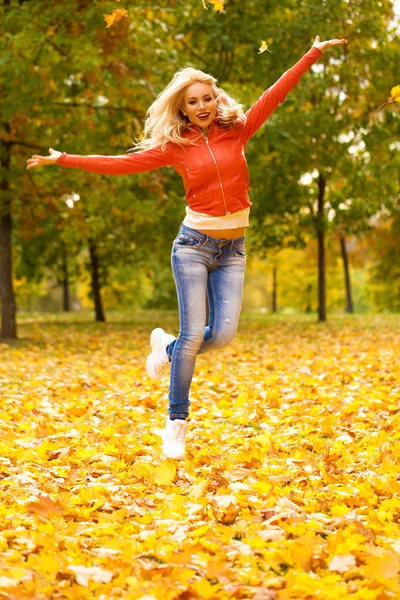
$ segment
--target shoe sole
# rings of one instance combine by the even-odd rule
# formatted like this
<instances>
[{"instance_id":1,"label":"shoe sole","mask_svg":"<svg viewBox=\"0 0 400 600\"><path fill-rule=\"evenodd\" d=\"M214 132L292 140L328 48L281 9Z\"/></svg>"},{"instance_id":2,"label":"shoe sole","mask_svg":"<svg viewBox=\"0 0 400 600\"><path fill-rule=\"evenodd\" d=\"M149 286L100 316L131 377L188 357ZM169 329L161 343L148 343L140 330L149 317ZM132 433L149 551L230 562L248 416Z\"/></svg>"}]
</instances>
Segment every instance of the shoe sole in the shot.
<instances>
[{"instance_id":1,"label":"shoe sole","mask_svg":"<svg viewBox=\"0 0 400 600\"><path fill-rule=\"evenodd\" d=\"M172 455L167 454L167 452L162 447L162 451L165 456L170 459L177 460L183 460L185 459L185 455L172 456Z\"/></svg>"}]
</instances>

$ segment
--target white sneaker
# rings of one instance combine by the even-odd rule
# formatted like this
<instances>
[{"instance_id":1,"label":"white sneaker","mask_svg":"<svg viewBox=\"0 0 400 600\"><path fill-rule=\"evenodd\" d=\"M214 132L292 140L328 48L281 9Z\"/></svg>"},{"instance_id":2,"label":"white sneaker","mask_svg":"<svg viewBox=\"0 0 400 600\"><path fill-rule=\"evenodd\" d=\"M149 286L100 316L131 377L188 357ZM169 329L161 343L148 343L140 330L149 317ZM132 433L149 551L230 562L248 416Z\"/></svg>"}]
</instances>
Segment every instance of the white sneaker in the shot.
<instances>
[{"instance_id":1,"label":"white sneaker","mask_svg":"<svg viewBox=\"0 0 400 600\"><path fill-rule=\"evenodd\" d=\"M188 425L188 421L179 419L173 420L168 419L164 430L162 430L161 435L163 442L162 450L166 457L173 459L183 460L185 456L185 437Z\"/></svg>"},{"instance_id":2,"label":"white sneaker","mask_svg":"<svg viewBox=\"0 0 400 600\"><path fill-rule=\"evenodd\" d=\"M166 352L166 349L169 344L176 339L173 335L167 334L165 332L162 328L157 328L152 331L150 338L150 343L152 351L148 356L146 366L148 375L153 379L160 379L162 376L166 366L169 364L169 359Z\"/></svg>"}]
</instances>

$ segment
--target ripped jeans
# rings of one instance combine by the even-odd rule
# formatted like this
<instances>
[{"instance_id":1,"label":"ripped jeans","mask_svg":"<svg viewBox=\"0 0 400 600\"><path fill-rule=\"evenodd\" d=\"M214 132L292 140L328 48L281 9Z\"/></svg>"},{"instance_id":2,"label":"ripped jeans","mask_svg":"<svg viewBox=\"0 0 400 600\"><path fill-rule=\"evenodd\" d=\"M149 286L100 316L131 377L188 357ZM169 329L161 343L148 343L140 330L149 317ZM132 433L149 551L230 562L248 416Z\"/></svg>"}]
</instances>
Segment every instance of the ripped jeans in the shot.
<instances>
[{"instance_id":1,"label":"ripped jeans","mask_svg":"<svg viewBox=\"0 0 400 600\"><path fill-rule=\"evenodd\" d=\"M186 419L189 415L189 391L194 371L197 355L226 346L232 341L237 329L242 301L242 294L246 261L245 244L245 236L229 240L220 240L203 234L182 224L172 247L171 263L177 292L180 318L180 329L178 337L167 348L167 353L171 361L171 371L169 393L169 417L175 419ZM209 322L206 326L206 294L209 302Z\"/></svg>"}]
</instances>

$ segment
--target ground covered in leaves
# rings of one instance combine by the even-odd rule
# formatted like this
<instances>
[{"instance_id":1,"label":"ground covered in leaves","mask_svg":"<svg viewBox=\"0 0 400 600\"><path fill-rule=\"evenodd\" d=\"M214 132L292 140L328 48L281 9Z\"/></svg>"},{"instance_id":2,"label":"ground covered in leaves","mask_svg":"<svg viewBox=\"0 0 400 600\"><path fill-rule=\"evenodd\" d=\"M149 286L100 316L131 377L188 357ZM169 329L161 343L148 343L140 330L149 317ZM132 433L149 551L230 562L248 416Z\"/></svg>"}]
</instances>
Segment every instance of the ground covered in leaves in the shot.
<instances>
[{"instance_id":1,"label":"ground covered in leaves","mask_svg":"<svg viewBox=\"0 0 400 600\"><path fill-rule=\"evenodd\" d=\"M155 314L130 321L115 318L105 325L90 323L89 318L25 319L19 328L20 342L0 345L0 493L0 599L112 599L172 600L249 598L255 600L323 599L380 600L400 598L400 361L400 317L331 318L328 324L318 325L313 318L243 318L235 342L227 349L198 358L192 390L186 460L178 462L163 458L159 430L164 426L167 410L168 376L156 383L147 377L144 368L151 328L161 325L176 335L176 319Z\"/></svg>"}]
</instances>

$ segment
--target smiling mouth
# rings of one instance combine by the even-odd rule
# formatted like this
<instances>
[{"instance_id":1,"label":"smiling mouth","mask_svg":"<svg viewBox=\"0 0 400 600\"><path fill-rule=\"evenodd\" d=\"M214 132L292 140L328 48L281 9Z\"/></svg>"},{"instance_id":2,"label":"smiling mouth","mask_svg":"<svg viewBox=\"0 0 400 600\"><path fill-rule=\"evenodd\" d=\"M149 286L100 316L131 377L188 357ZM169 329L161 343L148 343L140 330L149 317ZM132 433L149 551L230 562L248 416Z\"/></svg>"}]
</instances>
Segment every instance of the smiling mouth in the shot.
<instances>
[{"instance_id":1,"label":"smiling mouth","mask_svg":"<svg viewBox=\"0 0 400 600\"><path fill-rule=\"evenodd\" d=\"M209 112L208 114L202 115L198 115L198 118L201 120L207 120L209 118L210 114Z\"/></svg>"}]
</instances>

